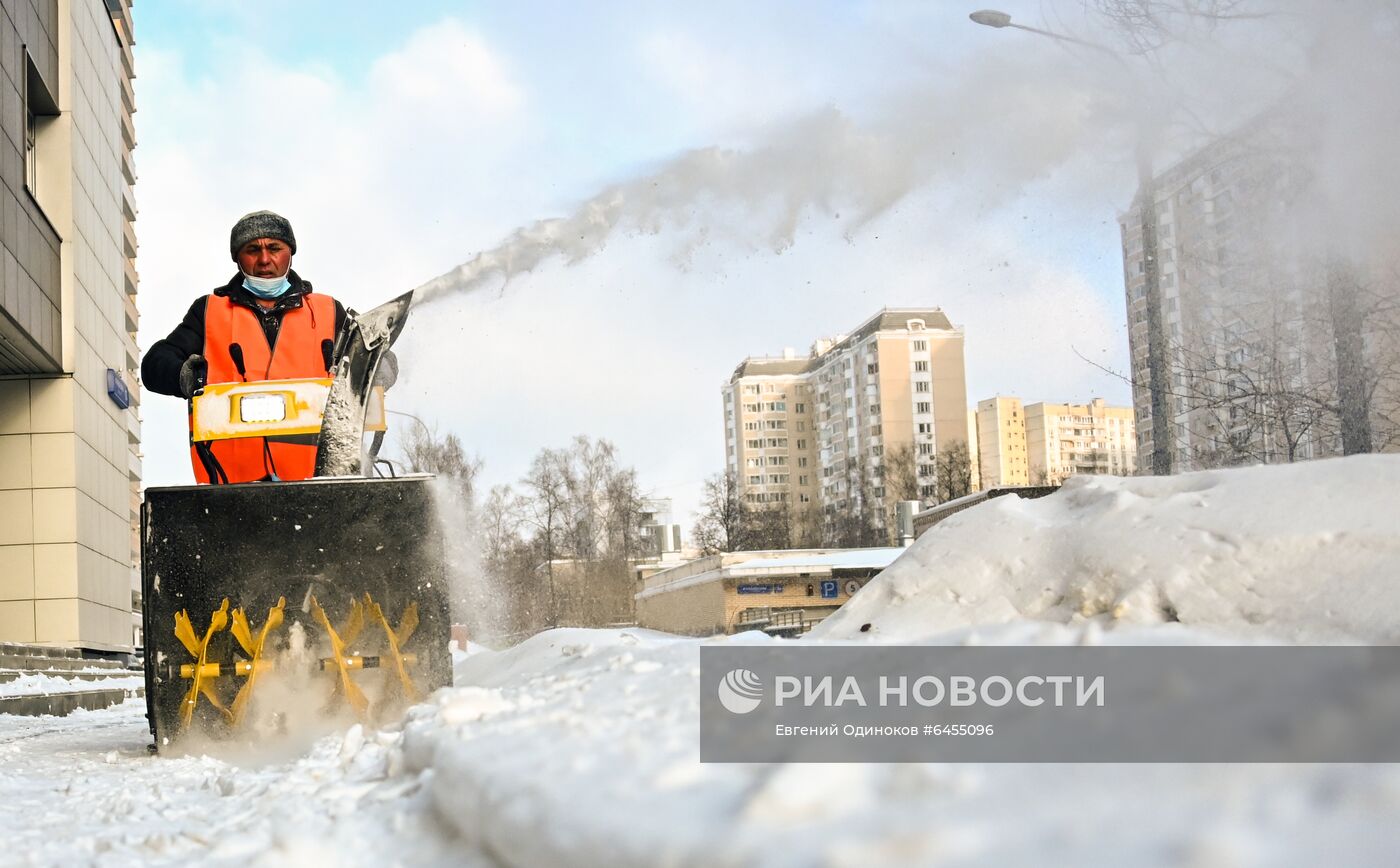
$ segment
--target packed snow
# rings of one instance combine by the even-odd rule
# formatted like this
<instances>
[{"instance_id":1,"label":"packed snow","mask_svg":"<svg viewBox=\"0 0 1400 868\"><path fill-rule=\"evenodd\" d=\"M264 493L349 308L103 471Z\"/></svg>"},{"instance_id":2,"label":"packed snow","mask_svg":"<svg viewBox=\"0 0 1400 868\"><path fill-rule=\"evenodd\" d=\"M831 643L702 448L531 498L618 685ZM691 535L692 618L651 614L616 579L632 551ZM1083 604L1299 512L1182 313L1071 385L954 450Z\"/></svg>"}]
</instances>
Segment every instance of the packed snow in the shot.
<instances>
[{"instance_id":1,"label":"packed snow","mask_svg":"<svg viewBox=\"0 0 1400 868\"><path fill-rule=\"evenodd\" d=\"M812 632L812 638L915 642L943 629L1029 620L1110 625L1179 623L1237 637L1264 635L1288 642L1323 644L1358 642L1396 644L1400 635L1400 456L1367 455L1286 465L1200 472L1167 477L1072 476L1055 495L1035 501L1003 496L949 518L932 529L847 605Z\"/></svg>"},{"instance_id":2,"label":"packed snow","mask_svg":"<svg viewBox=\"0 0 1400 868\"><path fill-rule=\"evenodd\" d=\"M1400 849L1400 768L1390 765L1027 765L1005 764L812 765L702 765L698 760L699 647L707 643L777 643L757 632L698 641L644 630L558 629L498 652L472 647L455 655L456 682L381 731L352 730L320 741L306 757L261 763L204 757L148 757L140 703L58 719L0 718L1 795L17 819L8 858L21 864L153 864L200 858L214 864L742 865L1194 864L1221 865L1389 863ZM1289 466L1200 473L1167 479L1081 478L1041 501L998 499L959 514L936 527L802 643L1037 644L1089 643L1393 642L1399 634L1400 457L1368 456Z\"/></svg>"},{"instance_id":3,"label":"packed snow","mask_svg":"<svg viewBox=\"0 0 1400 868\"><path fill-rule=\"evenodd\" d=\"M7 697L119 689L127 691L135 691L144 688L144 677L140 672L114 673L110 670L95 669L78 671L94 678L86 679L75 677L76 672L47 671L15 672L15 677L7 681L0 681L0 697Z\"/></svg>"}]
</instances>

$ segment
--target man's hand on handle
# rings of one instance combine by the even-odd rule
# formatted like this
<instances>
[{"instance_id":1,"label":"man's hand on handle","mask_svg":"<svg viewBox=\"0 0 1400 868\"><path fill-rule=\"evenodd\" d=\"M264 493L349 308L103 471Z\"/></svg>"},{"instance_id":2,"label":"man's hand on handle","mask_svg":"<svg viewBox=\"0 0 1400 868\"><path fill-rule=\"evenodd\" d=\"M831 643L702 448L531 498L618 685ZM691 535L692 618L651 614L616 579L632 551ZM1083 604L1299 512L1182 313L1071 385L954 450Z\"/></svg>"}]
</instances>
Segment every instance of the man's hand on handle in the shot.
<instances>
[{"instance_id":1,"label":"man's hand on handle","mask_svg":"<svg viewBox=\"0 0 1400 868\"><path fill-rule=\"evenodd\" d=\"M188 357L181 367L179 373L179 385L184 398L191 398L197 390L203 387L207 378L207 363L203 356L198 354L193 354Z\"/></svg>"}]
</instances>

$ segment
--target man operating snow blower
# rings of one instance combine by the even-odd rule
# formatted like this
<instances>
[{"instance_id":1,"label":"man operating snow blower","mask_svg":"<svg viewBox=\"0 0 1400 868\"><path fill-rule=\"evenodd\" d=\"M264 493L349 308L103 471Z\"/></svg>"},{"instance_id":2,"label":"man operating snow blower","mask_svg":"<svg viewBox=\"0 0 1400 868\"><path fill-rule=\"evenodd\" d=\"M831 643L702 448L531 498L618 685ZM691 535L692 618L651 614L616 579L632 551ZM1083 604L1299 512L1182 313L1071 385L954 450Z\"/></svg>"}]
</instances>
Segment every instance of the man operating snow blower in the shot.
<instances>
[{"instance_id":1,"label":"man operating snow blower","mask_svg":"<svg viewBox=\"0 0 1400 868\"><path fill-rule=\"evenodd\" d=\"M148 713L155 746L161 751L188 735L245 741L295 729L309 707L322 722L383 720L451 680L450 627L440 532L427 475L378 477L376 455L385 427L383 393L397 373L390 347L401 333L412 303L412 291L360 315L318 292L290 268L297 246L289 220L267 210L240 217L230 233L230 252L240 271L226 284L194 302L180 326L148 351L141 367L146 388L187 399L193 466L199 485L146 488L142 511L142 582Z\"/></svg>"},{"instance_id":2,"label":"man operating snow blower","mask_svg":"<svg viewBox=\"0 0 1400 868\"><path fill-rule=\"evenodd\" d=\"M191 399L208 384L330 377L333 365L332 352L346 318L345 308L331 296L317 292L289 266L298 246L289 220L271 211L257 211L239 218L230 232L230 254L240 270L227 283L193 302L183 321L167 337L151 346L142 363L142 381L153 392ZM195 476L200 483L306 479L314 475L317 443L314 435L293 434L274 438L256 437L192 442L191 453ZM378 366L375 384L387 389L397 373L394 357L386 351Z\"/></svg>"}]
</instances>

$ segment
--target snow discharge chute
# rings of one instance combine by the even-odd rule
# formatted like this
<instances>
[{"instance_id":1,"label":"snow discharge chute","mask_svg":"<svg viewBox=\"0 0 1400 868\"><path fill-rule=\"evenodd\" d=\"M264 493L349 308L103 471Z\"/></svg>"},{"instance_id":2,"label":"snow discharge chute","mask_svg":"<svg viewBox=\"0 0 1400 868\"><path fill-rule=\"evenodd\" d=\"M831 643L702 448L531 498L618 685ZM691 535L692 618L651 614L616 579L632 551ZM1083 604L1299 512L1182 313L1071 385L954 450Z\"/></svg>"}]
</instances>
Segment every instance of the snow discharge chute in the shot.
<instances>
[{"instance_id":1,"label":"snow discharge chute","mask_svg":"<svg viewBox=\"0 0 1400 868\"><path fill-rule=\"evenodd\" d=\"M191 400L195 443L250 437L308 438L317 443L315 479L147 488L142 509L142 580L148 715L156 750L167 750L188 738L253 743L346 722L383 720L451 680L450 629L443 546L428 475L373 478L378 440L366 450L364 433L384 431L383 395L373 384L377 366L402 329L411 303L411 292L364 314L351 313L330 357L333 378L322 380L266 381L210 386Z\"/></svg>"}]
</instances>

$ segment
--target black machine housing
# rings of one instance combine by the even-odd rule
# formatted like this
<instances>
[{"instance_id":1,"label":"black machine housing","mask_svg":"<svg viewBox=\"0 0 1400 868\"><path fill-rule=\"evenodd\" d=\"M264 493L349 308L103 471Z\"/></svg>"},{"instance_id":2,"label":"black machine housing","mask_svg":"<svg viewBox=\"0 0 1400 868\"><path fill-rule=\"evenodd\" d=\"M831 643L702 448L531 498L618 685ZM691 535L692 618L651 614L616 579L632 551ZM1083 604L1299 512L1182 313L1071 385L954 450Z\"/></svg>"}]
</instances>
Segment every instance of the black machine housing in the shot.
<instances>
[{"instance_id":1,"label":"black machine housing","mask_svg":"<svg viewBox=\"0 0 1400 868\"><path fill-rule=\"evenodd\" d=\"M283 635L299 620L308 635L323 635L310 614L309 599L313 594L335 626L347 619L352 602L368 593L394 622L411 602L416 604L420 623L404 650L415 655L413 678L423 694L452 683L449 600L442 540L429 476L382 479L348 477L225 485L196 485L146 489L141 515L147 712L156 750L163 750L180 736L179 709L191 682L180 676L179 665L195 662L175 633L175 613L187 611L200 638L224 598L246 611L255 631L281 596L286 598L285 623L276 633ZM227 628L211 638L207 661L232 664L244 656ZM383 650L382 632L367 628L353 653L378 654ZM224 723L202 698L196 708L196 719L206 732ZM228 678L215 687L227 704L240 679Z\"/></svg>"}]
</instances>

